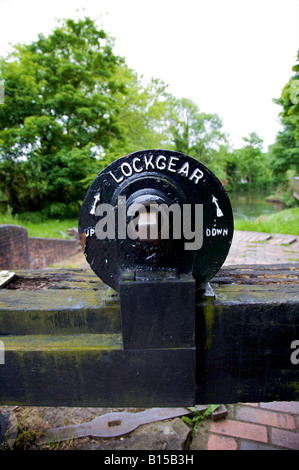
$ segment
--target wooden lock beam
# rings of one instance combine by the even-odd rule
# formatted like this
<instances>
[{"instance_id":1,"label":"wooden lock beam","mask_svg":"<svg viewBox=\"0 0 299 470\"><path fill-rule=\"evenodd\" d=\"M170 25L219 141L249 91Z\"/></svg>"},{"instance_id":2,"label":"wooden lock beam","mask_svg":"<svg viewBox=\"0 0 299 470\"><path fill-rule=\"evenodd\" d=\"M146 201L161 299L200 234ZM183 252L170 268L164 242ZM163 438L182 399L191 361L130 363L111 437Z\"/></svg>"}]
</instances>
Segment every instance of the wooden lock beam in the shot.
<instances>
[{"instance_id":1,"label":"wooden lock beam","mask_svg":"<svg viewBox=\"0 0 299 470\"><path fill-rule=\"evenodd\" d=\"M210 283L214 296L202 296L202 292L197 292L195 312L195 347L188 345L143 348L135 345L124 348L119 297L115 291L103 284L91 270L70 269L66 270L17 271L13 281L0 290L0 343L3 347L4 363L0 363L0 405L138 407L154 407L189 406L196 404L248 402L281 400L286 401L298 400L299 349L296 345L299 339L299 297L298 282L299 268L297 264L284 265L223 267Z\"/></svg>"}]
</instances>

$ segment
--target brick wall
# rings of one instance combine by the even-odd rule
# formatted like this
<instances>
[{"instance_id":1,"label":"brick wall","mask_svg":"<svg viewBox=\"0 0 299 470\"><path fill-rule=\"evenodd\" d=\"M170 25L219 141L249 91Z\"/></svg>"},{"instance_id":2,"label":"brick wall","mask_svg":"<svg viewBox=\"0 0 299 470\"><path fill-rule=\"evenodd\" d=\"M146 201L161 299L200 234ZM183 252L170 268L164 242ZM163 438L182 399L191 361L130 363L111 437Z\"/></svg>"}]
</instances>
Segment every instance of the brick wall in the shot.
<instances>
[{"instance_id":1,"label":"brick wall","mask_svg":"<svg viewBox=\"0 0 299 470\"><path fill-rule=\"evenodd\" d=\"M43 238L28 237L28 232L26 228L20 226L7 224L8 225L0 225L0 270L33 269L42 269L52 264L79 252L80 248L78 240L47 239Z\"/></svg>"},{"instance_id":2,"label":"brick wall","mask_svg":"<svg viewBox=\"0 0 299 470\"><path fill-rule=\"evenodd\" d=\"M80 249L79 241L75 240L51 239L30 237L29 240L30 268L33 269L42 269L54 263L73 255L78 253Z\"/></svg>"},{"instance_id":3,"label":"brick wall","mask_svg":"<svg viewBox=\"0 0 299 470\"><path fill-rule=\"evenodd\" d=\"M26 228L20 226L8 224L6 225L0 225L0 270L22 269L26 269L30 267L29 249L28 240L28 232Z\"/></svg>"}]
</instances>

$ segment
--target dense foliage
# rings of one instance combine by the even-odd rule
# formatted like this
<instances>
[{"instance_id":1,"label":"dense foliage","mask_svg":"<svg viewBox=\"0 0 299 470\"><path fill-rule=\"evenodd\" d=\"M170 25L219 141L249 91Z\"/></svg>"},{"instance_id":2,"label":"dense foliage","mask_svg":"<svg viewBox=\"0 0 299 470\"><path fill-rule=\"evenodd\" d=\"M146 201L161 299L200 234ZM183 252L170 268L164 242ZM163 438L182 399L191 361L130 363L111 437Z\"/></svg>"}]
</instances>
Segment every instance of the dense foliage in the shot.
<instances>
[{"instance_id":1,"label":"dense foliage","mask_svg":"<svg viewBox=\"0 0 299 470\"><path fill-rule=\"evenodd\" d=\"M14 212L39 210L46 207L50 214L57 212L72 212L77 209L79 199L82 195L81 179L97 166L96 157L98 150L107 146L113 136L122 137L121 123L118 117L119 105L115 96L121 85L114 81L114 71L122 60L115 56L104 32L97 29L91 20L87 19L77 23L68 19L63 26L57 29L46 39L42 34L34 44L16 46L14 54L6 61L2 61L1 70L5 86L5 103L0 109L1 188Z\"/></svg>"},{"instance_id":2,"label":"dense foliage","mask_svg":"<svg viewBox=\"0 0 299 470\"><path fill-rule=\"evenodd\" d=\"M278 132L275 142L269 149L269 155L271 162L271 166L273 174L273 179L278 192L282 194L284 202L289 206L298 205L298 201L293 197L292 181L293 177L299 174L299 62L299 50L297 56L297 64L293 66L294 75L289 80L284 87L280 98L273 101L282 107L280 114L282 130Z\"/></svg>"},{"instance_id":3,"label":"dense foliage","mask_svg":"<svg viewBox=\"0 0 299 470\"><path fill-rule=\"evenodd\" d=\"M292 102L293 84L299 76L299 66L295 66L296 75L289 81L277 103L283 106L282 119L284 131L279 134L270 154L263 153L261 140L253 131L248 137L244 137L244 146L240 149L232 149L229 144L229 136L223 132L221 117L201 111L195 103L185 98L177 98L168 93L166 85L160 79L154 79L145 86L135 71L128 68L124 59L114 54L112 39L89 18L75 22L69 19L62 22L47 38L41 33L36 41L28 45L16 45L12 54L0 62L1 79L5 87L5 102L0 107L0 199L5 200L12 213L37 212L42 215L54 217L69 217L76 216L88 185L105 165L117 158L133 151L151 148L168 148L189 154L208 166L230 190L249 189L266 186L284 179L286 171L290 168L298 171L298 152L299 138L298 103Z\"/></svg>"},{"instance_id":4,"label":"dense foliage","mask_svg":"<svg viewBox=\"0 0 299 470\"><path fill-rule=\"evenodd\" d=\"M299 174L299 50L296 58L298 63L293 67L294 74L285 86L279 99L273 100L283 108L280 114L283 130L278 133L276 141L271 147L270 151L272 156L272 163L274 172L276 176L281 177L290 175L290 171L294 174Z\"/></svg>"}]
</instances>

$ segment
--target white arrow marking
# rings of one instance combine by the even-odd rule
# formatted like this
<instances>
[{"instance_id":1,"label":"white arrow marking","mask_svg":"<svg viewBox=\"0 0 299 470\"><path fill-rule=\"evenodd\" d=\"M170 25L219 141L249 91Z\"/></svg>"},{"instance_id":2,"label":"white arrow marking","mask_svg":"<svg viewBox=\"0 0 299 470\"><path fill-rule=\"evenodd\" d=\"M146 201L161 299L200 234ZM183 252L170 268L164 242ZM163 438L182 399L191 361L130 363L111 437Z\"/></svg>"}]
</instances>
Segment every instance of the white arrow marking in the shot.
<instances>
[{"instance_id":1,"label":"white arrow marking","mask_svg":"<svg viewBox=\"0 0 299 470\"><path fill-rule=\"evenodd\" d=\"M100 193L98 193L94 198L94 203L91 210L90 209L90 214L93 215L95 215L95 212L98 201L99 203L100 197Z\"/></svg>"},{"instance_id":2,"label":"white arrow marking","mask_svg":"<svg viewBox=\"0 0 299 470\"><path fill-rule=\"evenodd\" d=\"M222 217L224 215L218 204L218 202L217 198L214 197L216 196L212 196L212 202L216 205L217 211L217 217Z\"/></svg>"}]
</instances>

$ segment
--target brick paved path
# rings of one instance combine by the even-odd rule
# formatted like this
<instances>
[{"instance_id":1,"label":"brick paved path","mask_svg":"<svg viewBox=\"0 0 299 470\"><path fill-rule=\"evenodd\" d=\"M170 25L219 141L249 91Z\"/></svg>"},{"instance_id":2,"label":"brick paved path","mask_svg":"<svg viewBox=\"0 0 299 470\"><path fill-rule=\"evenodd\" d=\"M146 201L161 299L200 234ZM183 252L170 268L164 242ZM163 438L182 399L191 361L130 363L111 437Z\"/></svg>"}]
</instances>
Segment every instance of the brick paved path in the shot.
<instances>
[{"instance_id":1,"label":"brick paved path","mask_svg":"<svg viewBox=\"0 0 299 470\"><path fill-rule=\"evenodd\" d=\"M190 446L191 450L299 450L299 402L273 402L269 403L241 403L229 405L229 414L227 418L217 421L206 420L204 423L206 430L202 427L197 435L194 436Z\"/></svg>"},{"instance_id":2,"label":"brick paved path","mask_svg":"<svg viewBox=\"0 0 299 470\"><path fill-rule=\"evenodd\" d=\"M231 248L224 265L243 264L265 264L288 263L299 262L299 236L274 234L254 232L239 231L235 231Z\"/></svg>"}]
</instances>

